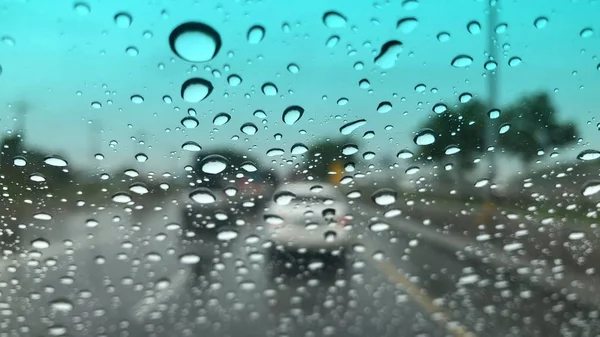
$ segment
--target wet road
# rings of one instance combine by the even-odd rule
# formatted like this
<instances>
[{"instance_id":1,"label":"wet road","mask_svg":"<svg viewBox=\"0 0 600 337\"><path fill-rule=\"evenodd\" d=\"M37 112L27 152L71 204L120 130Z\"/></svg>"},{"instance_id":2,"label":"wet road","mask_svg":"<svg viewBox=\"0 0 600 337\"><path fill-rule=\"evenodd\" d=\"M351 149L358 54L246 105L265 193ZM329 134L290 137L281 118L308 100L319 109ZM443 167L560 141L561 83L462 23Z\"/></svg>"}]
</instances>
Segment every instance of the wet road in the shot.
<instances>
[{"instance_id":1,"label":"wet road","mask_svg":"<svg viewBox=\"0 0 600 337\"><path fill-rule=\"evenodd\" d=\"M334 336L594 336L598 331L598 311L581 306L570 296L551 293L484 264L461 259L459 254L451 254L422 239L391 226L387 231L371 232L366 225L368 219L379 214L365 207L355 221L355 245L346 255L345 267L326 259L315 257L301 263L285 260L270 260L263 245L265 241L259 217L247 217L237 223L237 237L218 246L219 253L211 259L199 245L183 242L174 223L180 220L178 206L168 205L162 208L128 214L116 208L93 215L78 214L46 221L47 227L36 226L24 232L23 245L29 251L0 262L0 336ZM38 238L44 238L50 245L39 244ZM199 264L189 257L200 255Z\"/></svg>"}]
</instances>

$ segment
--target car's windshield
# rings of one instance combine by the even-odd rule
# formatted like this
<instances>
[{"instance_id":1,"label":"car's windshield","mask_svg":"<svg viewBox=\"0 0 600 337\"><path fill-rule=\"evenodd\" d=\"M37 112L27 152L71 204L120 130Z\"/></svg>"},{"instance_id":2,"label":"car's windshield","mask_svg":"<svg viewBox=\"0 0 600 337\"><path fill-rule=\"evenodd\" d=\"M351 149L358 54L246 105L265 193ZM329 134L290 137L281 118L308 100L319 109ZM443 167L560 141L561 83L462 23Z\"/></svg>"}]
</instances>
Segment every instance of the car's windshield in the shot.
<instances>
[{"instance_id":1,"label":"car's windshield","mask_svg":"<svg viewBox=\"0 0 600 337\"><path fill-rule=\"evenodd\" d=\"M33 336L229 336L292 337L341 336L600 336L599 262L600 151L600 2L595 0L303 0L166 0L0 0L0 337Z\"/></svg>"}]
</instances>

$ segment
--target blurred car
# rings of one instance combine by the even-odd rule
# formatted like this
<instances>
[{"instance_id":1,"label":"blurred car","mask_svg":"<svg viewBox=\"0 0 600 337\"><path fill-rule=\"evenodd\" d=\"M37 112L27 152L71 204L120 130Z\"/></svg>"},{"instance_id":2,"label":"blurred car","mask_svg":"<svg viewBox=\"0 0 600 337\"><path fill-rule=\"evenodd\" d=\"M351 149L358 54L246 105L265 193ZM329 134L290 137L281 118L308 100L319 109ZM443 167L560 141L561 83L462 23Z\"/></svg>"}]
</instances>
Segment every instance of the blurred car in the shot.
<instances>
[{"instance_id":1,"label":"blurred car","mask_svg":"<svg viewBox=\"0 0 600 337\"><path fill-rule=\"evenodd\" d=\"M302 182L284 185L276 190L271 201L265 209L264 218L266 225L267 238L273 242L269 252L272 259L282 253L289 254L325 254L336 257L340 260L344 260L344 252L351 242L350 224L353 218L348 214L349 210L345 195L334 186L326 183L321 184L315 183Z\"/></svg>"}]
</instances>

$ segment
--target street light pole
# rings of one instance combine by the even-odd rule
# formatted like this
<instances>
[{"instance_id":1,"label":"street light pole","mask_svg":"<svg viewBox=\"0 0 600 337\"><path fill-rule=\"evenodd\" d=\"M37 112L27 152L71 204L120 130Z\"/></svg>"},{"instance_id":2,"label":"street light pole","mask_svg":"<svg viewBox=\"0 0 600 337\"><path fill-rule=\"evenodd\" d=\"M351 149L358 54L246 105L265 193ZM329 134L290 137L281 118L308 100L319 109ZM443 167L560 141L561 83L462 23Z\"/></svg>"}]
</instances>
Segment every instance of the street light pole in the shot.
<instances>
[{"instance_id":1,"label":"street light pole","mask_svg":"<svg viewBox=\"0 0 600 337\"><path fill-rule=\"evenodd\" d=\"M497 54L497 38L495 30L498 23L499 0L489 0L488 5L488 56L490 61L496 62L496 66L495 69L489 70L487 76L488 104L490 109L497 109L497 98L498 86L497 82L500 66ZM494 185L497 172L496 152L496 137L497 129L494 120L488 117L487 130L486 134L487 138L486 145L487 148L491 147L495 148L489 153L489 183Z\"/></svg>"}]
</instances>

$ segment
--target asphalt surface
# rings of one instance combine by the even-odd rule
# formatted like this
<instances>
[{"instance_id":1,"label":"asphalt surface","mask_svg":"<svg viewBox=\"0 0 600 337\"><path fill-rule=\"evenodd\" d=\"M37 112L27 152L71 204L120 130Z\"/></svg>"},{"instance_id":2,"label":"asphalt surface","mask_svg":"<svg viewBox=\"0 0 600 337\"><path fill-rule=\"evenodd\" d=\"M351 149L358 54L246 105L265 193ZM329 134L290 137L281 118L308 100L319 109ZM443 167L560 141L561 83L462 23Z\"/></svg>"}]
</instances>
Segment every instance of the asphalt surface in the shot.
<instances>
[{"instance_id":1,"label":"asphalt surface","mask_svg":"<svg viewBox=\"0 0 600 337\"><path fill-rule=\"evenodd\" d=\"M322 257L311 257L301 262L285 259L268 259L260 216L245 216L241 219L231 219L238 236L231 235L216 246L217 254L207 257L205 247L182 240L176 225L168 225L180 220L178 206L167 205L163 209L134 210L131 215L117 208L92 214L74 214L49 220L31 220L36 225L24 231L22 246L27 252L15 254L0 261L0 336L452 336L595 336L599 333L597 309L586 307L570 296L538 287L508 273L443 250L435 243L399 229L400 218L388 222L391 228L376 233L368 228L369 218L382 215L370 207L353 206L357 214L354 225L355 245L347 252L345 267L338 261ZM193 256L200 256L200 262L194 261Z\"/></svg>"}]
</instances>

